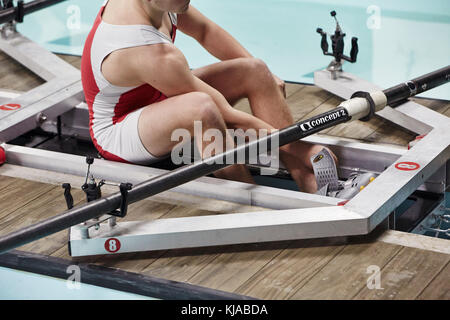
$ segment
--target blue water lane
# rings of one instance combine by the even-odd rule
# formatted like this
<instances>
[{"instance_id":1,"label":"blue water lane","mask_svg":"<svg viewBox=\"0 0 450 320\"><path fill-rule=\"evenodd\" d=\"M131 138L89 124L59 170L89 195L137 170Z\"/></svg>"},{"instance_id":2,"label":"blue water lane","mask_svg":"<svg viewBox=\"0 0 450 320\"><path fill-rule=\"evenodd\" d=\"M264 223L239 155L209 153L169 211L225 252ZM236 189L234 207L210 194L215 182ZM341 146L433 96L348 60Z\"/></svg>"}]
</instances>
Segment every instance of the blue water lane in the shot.
<instances>
[{"instance_id":1,"label":"blue water lane","mask_svg":"<svg viewBox=\"0 0 450 320\"><path fill-rule=\"evenodd\" d=\"M71 274L68 272L68 279L64 280L36 274L0 267L0 300L156 300L151 298L91 285L78 282L74 279L70 278Z\"/></svg>"}]
</instances>

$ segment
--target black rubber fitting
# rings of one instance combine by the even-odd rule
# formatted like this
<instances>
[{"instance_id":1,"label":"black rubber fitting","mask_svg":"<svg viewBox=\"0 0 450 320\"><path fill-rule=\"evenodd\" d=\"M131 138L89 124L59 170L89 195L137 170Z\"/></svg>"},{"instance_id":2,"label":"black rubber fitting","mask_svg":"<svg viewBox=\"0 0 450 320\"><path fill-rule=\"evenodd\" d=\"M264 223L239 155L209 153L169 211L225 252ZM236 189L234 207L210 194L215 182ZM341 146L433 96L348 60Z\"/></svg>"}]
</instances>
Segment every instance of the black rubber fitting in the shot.
<instances>
[{"instance_id":1,"label":"black rubber fitting","mask_svg":"<svg viewBox=\"0 0 450 320\"><path fill-rule=\"evenodd\" d=\"M368 121L374 116L376 111L376 107L375 103L372 98L369 92L357 91L351 97L351 99L356 98L365 98L368 102L370 107L370 111L368 115L358 120L366 122Z\"/></svg>"},{"instance_id":2,"label":"black rubber fitting","mask_svg":"<svg viewBox=\"0 0 450 320\"><path fill-rule=\"evenodd\" d=\"M19 23L22 23L24 20L25 13L24 8L24 2L25 1L22 0L18 1L16 9L16 16L15 21Z\"/></svg>"}]
</instances>

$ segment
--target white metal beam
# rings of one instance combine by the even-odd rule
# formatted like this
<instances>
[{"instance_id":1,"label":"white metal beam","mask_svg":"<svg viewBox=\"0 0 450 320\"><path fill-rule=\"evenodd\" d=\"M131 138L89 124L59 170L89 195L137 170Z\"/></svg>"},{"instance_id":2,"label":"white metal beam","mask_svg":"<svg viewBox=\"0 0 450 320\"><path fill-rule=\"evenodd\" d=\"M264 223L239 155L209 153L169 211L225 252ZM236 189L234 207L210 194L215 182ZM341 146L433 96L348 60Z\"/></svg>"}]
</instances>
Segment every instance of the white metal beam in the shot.
<instances>
[{"instance_id":1,"label":"white metal beam","mask_svg":"<svg viewBox=\"0 0 450 320\"><path fill-rule=\"evenodd\" d=\"M367 233L367 220L359 215L348 210L343 207L324 207L316 208L258 212L182 218L162 219L151 221L143 221L123 222L119 223L111 230L107 224L102 224L99 230L90 230L90 239L82 239L80 226L71 227L70 240L71 252L72 256L82 256L112 253L107 250L110 240L115 241L113 251L120 246L119 250L113 253L119 253L184 248L277 241L363 234Z\"/></svg>"},{"instance_id":2,"label":"white metal beam","mask_svg":"<svg viewBox=\"0 0 450 320\"><path fill-rule=\"evenodd\" d=\"M51 52L17 32L9 35L7 39L0 37L0 50L1 50L36 74L44 80L49 81L62 75L67 76L76 74L80 75L80 71Z\"/></svg>"},{"instance_id":3,"label":"white metal beam","mask_svg":"<svg viewBox=\"0 0 450 320\"><path fill-rule=\"evenodd\" d=\"M350 210L369 218L369 229L372 230L387 217L394 210L402 203L426 180L447 162L450 158L450 136L447 129L450 128L450 119L447 119L448 126L436 128L428 134L409 151L383 172L374 182L370 184L360 193L353 198L346 206ZM421 167L416 170L401 170L396 167L396 164L405 162L416 163Z\"/></svg>"},{"instance_id":4,"label":"white metal beam","mask_svg":"<svg viewBox=\"0 0 450 320\"><path fill-rule=\"evenodd\" d=\"M312 207L320 207L328 205L335 205L342 200L339 199L281 189L207 177L203 177L173 189L170 191L244 204L276 209L286 209ZM87 166L84 157L43 150L10 145L4 145L7 156L7 163L16 165L82 176L86 176ZM115 162L100 159L96 159L91 168L91 172L96 179L103 179L114 182L127 182L136 184L168 172L165 170Z\"/></svg>"},{"instance_id":5,"label":"white metal beam","mask_svg":"<svg viewBox=\"0 0 450 320\"><path fill-rule=\"evenodd\" d=\"M13 111L0 110L0 142L7 142L39 126L40 125L38 115L41 114L47 117L55 117L64 113L71 109L83 100L83 92L80 78L76 75L68 75L70 76L56 78L11 100L10 103L19 104L20 108Z\"/></svg>"}]
</instances>

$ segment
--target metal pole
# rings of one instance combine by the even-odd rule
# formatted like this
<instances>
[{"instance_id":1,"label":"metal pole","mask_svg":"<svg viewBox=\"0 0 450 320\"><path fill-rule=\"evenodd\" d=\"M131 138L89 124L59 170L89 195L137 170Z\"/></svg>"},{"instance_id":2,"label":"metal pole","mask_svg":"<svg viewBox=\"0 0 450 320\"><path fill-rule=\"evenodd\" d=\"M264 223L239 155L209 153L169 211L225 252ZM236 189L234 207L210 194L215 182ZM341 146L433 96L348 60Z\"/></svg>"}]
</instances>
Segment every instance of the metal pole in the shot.
<instances>
[{"instance_id":1,"label":"metal pole","mask_svg":"<svg viewBox=\"0 0 450 320\"><path fill-rule=\"evenodd\" d=\"M34 12L48 7L66 0L36 0L31 2L23 4L23 15L30 14ZM13 21L17 18L17 13L18 7L10 7L12 8L7 8L0 11L0 24L1 24Z\"/></svg>"},{"instance_id":2,"label":"metal pole","mask_svg":"<svg viewBox=\"0 0 450 320\"><path fill-rule=\"evenodd\" d=\"M272 139L278 139L280 147L333 126L352 120L364 118L370 113L371 105L376 99L376 107L383 108L387 102L397 101L413 96L410 90L404 90L403 84L380 92L373 93L372 98L358 98L347 100L335 109L306 120L297 123L268 136L227 151L204 160L177 169L139 184L129 191L128 200L130 204L165 191L226 167L231 164L229 159L238 159L238 155L244 154L246 161L251 160L250 151L257 147L258 152L270 151ZM119 208L122 199L120 192L107 197L99 199L71 209L59 215L7 235L0 238L0 254L70 227L111 212ZM422 86L416 93L425 91L449 81L450 65L443 69L410 81L416 84L428 84L426 88Z\"/></svg>"}]
</instances>

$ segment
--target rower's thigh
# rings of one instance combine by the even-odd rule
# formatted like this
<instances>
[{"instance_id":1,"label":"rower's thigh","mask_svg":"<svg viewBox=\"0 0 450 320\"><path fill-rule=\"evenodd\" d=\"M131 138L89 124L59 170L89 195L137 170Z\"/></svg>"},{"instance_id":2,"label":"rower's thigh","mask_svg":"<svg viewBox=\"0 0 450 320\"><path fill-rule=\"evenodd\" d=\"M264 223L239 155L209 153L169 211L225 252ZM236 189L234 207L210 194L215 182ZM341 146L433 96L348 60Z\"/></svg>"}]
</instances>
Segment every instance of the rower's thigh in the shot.
<instances>
[{"instance_id":1,"label":"rower's thigh","mask_svg":"<svg viewBox=\"0 0 450 320\"><path fill-rule=\"evenodd\" d=\"M269 69L262 60L254 58L236 58L219 62L196 69L192 71L194 75L220 92L226 99L232 105L242 98L247 97L251 89L262 80L263 76L270 73Z\"/></svg>"},{"instance_id":2,"label":"rower's thigh","mask_svg":"<svg viewBox=\"0 0 450 320\"><path fill-rule=\"evenodd\" d=\"M138 124L138 128L140 139L147 150L154 156L159 157L166 155L180 142L176 141L171 141L172 133L177 129L187 129L193 137L194 129L194 121L201 121L207 127L214 127L221 128L225 126L222 116L214 101L208 94L200 92L194 92L169 98L160 102L145 107L140 116Z\"/></svg>"}]
</instances>

